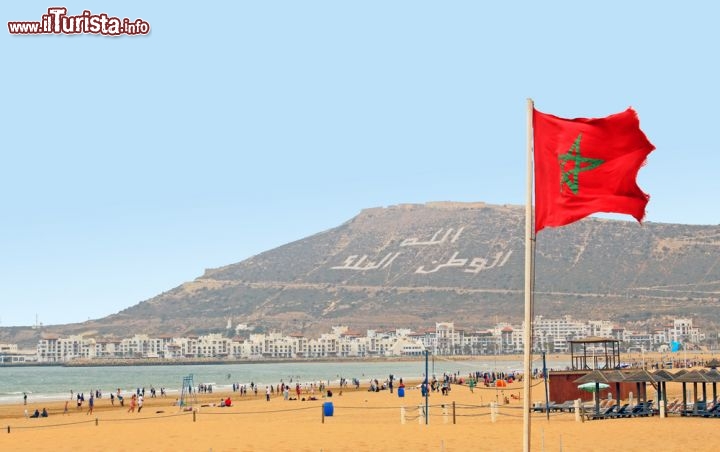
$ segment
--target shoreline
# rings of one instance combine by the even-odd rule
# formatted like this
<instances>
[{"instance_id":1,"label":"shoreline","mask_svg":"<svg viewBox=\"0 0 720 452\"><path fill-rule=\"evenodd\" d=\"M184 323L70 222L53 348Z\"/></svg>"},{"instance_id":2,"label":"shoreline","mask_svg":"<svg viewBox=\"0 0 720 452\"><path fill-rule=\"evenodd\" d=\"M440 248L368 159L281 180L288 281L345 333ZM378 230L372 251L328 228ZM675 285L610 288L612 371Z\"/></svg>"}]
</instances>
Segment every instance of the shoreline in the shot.
<instances>
[{"instance_id":1,"label":"shoreline","mask_svg":"<svg viewBox=\"0 0 720 452\"><path fill-rule=\"evenodd\" d=\"M80 359L64 362L36 362L4 363L0 364L0 368L5 367L109 367L142 366L208 365L250 364L299 363L346 363L369 362L420 362L425 360L424 356L390 356L386 357L351 357L329 358L278 358L256 359L215 359L211 358L181 359L146 358ZM523 354L511 355L431 355L431 359L440 359L444 361L522 361ZM565 359L563 354L552 355L553 359ZM566 361L570 361L568 354Z\"/></svg>"},{"instance_id":2,"label":"shoreline","mask_svg":"<svg viewBox=\"0 0 720 452\"><path fill-rule=\"evenodd\" d=\"M425 356L373 356L371 357L335 357L313 358L262 358L258 359L196 358L169 359L163 358L143 358L79 359L63 362L6 362L0 363L0 368L39 367L105 367L211 365L260 364L289 363L341 363L374 362L424 362ZM667 353L654 352L625 354L621 356L621 363L634 364L645 362L648 366L669 361L677 363L686 360L693 363L699 363L707 361L720 354L720 351L695 351L691 354ZM501 355L430 355L431 359L446 361L523 361L523 354L505 354ZM568 367L572 362L570 354L553 353L547 354L546 359L568 362ZM533 362L536 363L541 354L535 353Z\"/></svg>"}]
</instances>

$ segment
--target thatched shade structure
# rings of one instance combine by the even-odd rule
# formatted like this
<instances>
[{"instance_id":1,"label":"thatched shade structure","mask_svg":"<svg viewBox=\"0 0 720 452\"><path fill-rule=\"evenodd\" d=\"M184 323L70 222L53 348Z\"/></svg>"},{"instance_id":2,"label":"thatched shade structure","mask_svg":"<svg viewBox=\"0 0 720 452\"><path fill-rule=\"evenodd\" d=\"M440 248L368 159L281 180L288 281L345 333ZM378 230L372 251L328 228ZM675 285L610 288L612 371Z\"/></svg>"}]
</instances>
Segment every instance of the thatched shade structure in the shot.
<instances>
[{"instance_id":1,"label":"thatched shade structure","mask_svg":"<svg viewBox=\"0 0 720 452\"><path fill-rule=\"evenodd\" d=\"M602 371L596 369L579 378L574 381L577 385L588 383L595 383L596 387L594 392L595 410L596 415L599 415L600 409L600 388L599 386L601 382L609 385L612 383L616 383L616 391L618 399L620 391L619 384L623 379L622 373L618 371Z\"/></svg>"},{"instance_id":2,"label":"thatched shade structure","mask_svg":"<svg viewBox=\"0 0 720 452\"><path fill-rule=\"evenodd\" d=\"M653 374L644 369L637 371L633 372L625 376L624 381L629 382L636 382L638 399L638 404L644 401L648 401L647 394L647 383L653 384L657 382Z\"/></svg>"},{"instance_id":3,"label":"thatched shade structure","mask_svg":"<svg viewBox=\"0 0 720 452\"><path fill-rule=\"evenodd\" d=\"M717 383L720 382L720 371L714 368L710 368L712 369L703 372L705 376L712 384L712 392L713 398L712 396L713 403L717 403Z\"/></svg>"},{"instance_id":4,"label":"thatched shade structure","mask_svg":"<svg viewBox=\"0 0 720 452\"><path fill-rule=\"evenodd\" d=\"M621 382L625 382L625 374L617 369L612 371L606 371L605 374L606 379L610 382L614 382L615 386L616 402L619 408L621 401L621 391L620 386Z\"/></svg>"},{"instance_id":5,"label":"thatched shade structure","mask_svg":"<svg viewBox=\"0 0 720 452\"><path fill-rule=\"evenodd\" d=\"M594 370L573 381L577 384L592 383L590 382L597 383L610 383L606 374L606 373L599 370Z\"/></svg>"},{"instance_id":6,"label":"thatched shade structure","mask_svg":"<svg viewBox=\"0 0 720 452\"><path fill-rule=\"evenodd\" d=\"M676 375L671 373L666 370L662 369L656 371L652 373L655 379L656 377L656 381L661 381L665 382L669 381L673 381Z\"/></svg>"},{"instance_id":7,"label":"thatched shade structure","mask_svg":"<svg viewBox=\"0 0 720 452\"><path fill-rule=\"evenodd\" d=\"M696 414L698 398L697 389L698 383L703 383L703 387L711 380L699 371L688 371L681 374L679 372L675 376L674 381L682 383L683 391L683 415L685 415L687 410L687 404L686 383L693 383L693 409Z\"/></svg>"},{"instance_id":8,"label":"thatched shade structure","mask_svg":"<svg viewBox=\"0 0 720 452\"><path fill-rule=\"evenodd\" d=\"M705 367L713 369L715 369L718 367L720 367L720 362L718 359L714 358L711 359L711 360L706 363Z\"/></svg>"},{"instance_id":9,"label":"thatched shade structure","mask_svg":"<svg viewBox=\"0 0 720 452\"><path fill-rule=\"evenodd\" d=\"M654 372L653 376L658 383L659 390L661 399L666 413L667 411L667 395L666 382L674 380L674 375L667 371L662 369Z\"/></svg>"}]
</instances>

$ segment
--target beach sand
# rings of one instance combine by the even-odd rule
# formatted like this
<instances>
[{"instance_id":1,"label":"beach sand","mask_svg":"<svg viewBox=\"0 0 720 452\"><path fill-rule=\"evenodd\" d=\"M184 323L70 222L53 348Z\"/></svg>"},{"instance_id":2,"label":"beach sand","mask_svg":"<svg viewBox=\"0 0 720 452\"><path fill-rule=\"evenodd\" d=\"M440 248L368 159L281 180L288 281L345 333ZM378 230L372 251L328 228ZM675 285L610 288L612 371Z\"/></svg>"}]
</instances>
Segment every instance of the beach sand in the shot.
<instances>
[{"instance_id":1,"label":"beach sand","mask_svg":"<svg viewBox=\"0 0 720 452\"><path fill-rule=\"evenodd\" d=\"M516 382L502 392L494 388L477 387L472 393L467 386L454 385L448 397L434 392L429 398L430 424L418 423L418 405L424 405L424 398L414 384L407 387L403 398L386 390L374 393L365 390L333 389L333 397L310 401L285 401L281 395L274 395L268 403L262 393L241 397L234 393L215 393L198 396L195 412L181 410L173 405L175 398L146 398L142 412L128 413L128 397L124 407L112 406L108 397L96 400L94 414L87 414L87 402L81 411L70 401L68 415L63 414L64 402L47 403L49 418L26 419L23 404L0 406L0 451L94 451L101 450L124 451L429 451L491 450L519 451L523 449L523 422L522 401L514 398L522 393L522 383ZM532 415L531 438L533 451L605 451L615 449L626 451L657 451L708 450L717 443L714 437L720 425L720 419L711 419L673 416L665 418L653 417L614 419L577 422L574 413L552 414L549 420L540 412ZM496 421L492 421L488 404L496 399L502 402L505 395L510 400L510 404L501 404ZM210 407L228 394L234 402L231 407ZM671 383L668 391L671 398L680 397L681 385ZM334 415L323 417L323 404L332 401ZM533 389L533 400L543 400L541 385ZM400 406L406 406L407 421L401 425ZM44 408L29 400L27 407L29 412ZM456 408L455 425L452 416L453 401ZM448 415L443 417L442 403L446 406Z\"/></svg>"}]
</instances>

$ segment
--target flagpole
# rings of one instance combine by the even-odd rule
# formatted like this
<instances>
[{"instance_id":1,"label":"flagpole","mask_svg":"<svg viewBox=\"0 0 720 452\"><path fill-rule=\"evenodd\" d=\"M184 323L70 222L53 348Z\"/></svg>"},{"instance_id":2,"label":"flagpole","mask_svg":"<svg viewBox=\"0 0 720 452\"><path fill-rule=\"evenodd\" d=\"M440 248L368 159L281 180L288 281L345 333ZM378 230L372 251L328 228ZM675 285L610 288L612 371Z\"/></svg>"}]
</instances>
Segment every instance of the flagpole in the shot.
<instances>
[{"instance_id":1,"label":"flagpole","mask_svg":"<svg viewBox=\"0 0 720 452\"><path fill-rule=\"evenodd\" d=\"M532 99L527 99L527 162L526 185L527 186L525 212L526 216L525 229L525 290L524 299L525 303L524 320L524 375L523 398L524 418L523 451L530 452L531 426L530 405L531 401L532 359L532 327L533 305L533 249L532 245L533 239L533 205L532 201L533 175L533 133L532 124L534 104Z\"/></svg>"}]
</instances>

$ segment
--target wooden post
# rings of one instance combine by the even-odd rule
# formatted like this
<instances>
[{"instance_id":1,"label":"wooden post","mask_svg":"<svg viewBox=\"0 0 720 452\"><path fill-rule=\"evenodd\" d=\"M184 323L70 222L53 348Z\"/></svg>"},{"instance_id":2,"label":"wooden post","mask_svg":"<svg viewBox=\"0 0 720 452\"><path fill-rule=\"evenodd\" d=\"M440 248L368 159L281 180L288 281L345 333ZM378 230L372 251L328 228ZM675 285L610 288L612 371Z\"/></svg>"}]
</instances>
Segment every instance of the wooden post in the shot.
<instances>
[{"instance_id":1,"label":"wooden post","mask_svg":"<svg viewBox=\"0 0 720 452\"><path fill-rule=\"evenodd\" d=\"M193 410L193 422L196 422L196 412L197 411Z\"/></svg>"},{"instance_id":2,"label":"wooden post","mask_svg":"<svg viewBox=\"0 0 720 452\"><path fill-rule=\"evenodd\" d=\"M95 425L98 426L98 419L96 416L95 421Z\"/></svg>"},{"instance_id":3,"label":"wooden post","mask_svg":"<svg viewBox=\"0 0 720 452\"><path fill-rule=\"evenodd\" d=\"M575 420L578 421L582 421L583 415L581 403L581 399L576 399L574 402Z\"/></svg>"},{"instance_id":4,"label":"wooden post","mask_svg":"<svg viewBox=\"0 0 720 452\"><path fill-rule=\"evenodd\" d=\"M324 424L325 416L324 408L325 407L321 406L321 423Z\"/></svg>"},{"instance_id":5,"label":"wooden post","mask_svg":"<svg viewBox=\"0 0 720 452\"><path fill-rule=\"evenodd\" d=\"M457 424L456 423L456 410L455 401L453 401L452 408L453 406L452 413L453 421L453 425Z\"/></svg>"}]
</instances>

